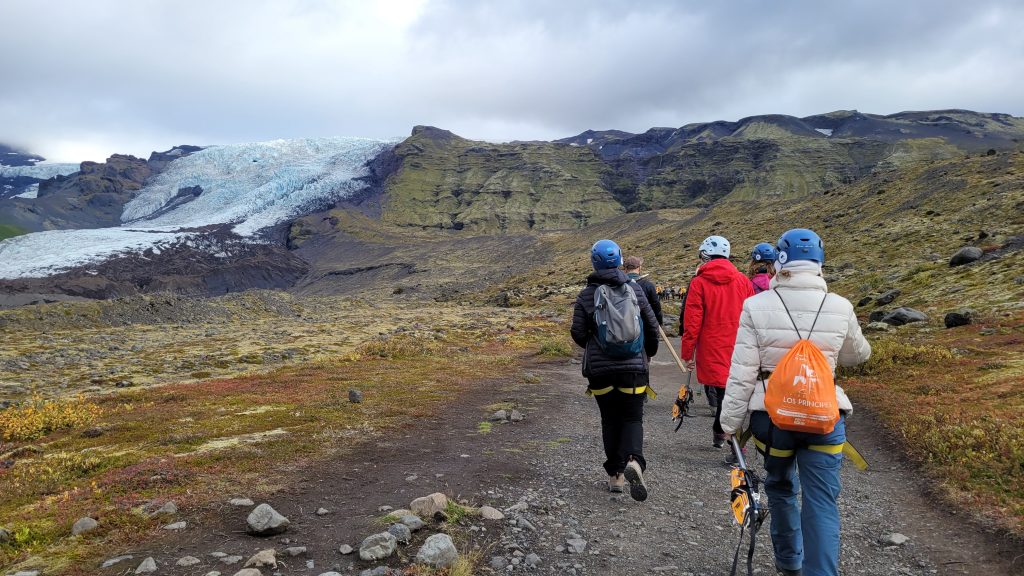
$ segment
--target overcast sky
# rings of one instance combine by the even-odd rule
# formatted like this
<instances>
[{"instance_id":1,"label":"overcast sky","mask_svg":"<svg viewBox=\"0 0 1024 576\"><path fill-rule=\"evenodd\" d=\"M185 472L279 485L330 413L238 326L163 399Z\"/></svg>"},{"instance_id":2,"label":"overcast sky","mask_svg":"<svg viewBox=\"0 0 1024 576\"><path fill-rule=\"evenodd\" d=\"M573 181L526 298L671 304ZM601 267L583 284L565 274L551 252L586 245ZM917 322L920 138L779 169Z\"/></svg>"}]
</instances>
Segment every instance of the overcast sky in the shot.
<instances>
[{"instance_id":1,"label":"overcast sky","mask_svg":"<svg viewBox=\"0 0 1024 576\"><path fill-rule=\"evenodd\" d=\"M401 0L395 2L300 0L51 1L2 0L0 11L0 139L60 161L101 160L115 151L143 155L179 144L216 144L295 137L334 136L394 137L407 135L414 124L432 124L478 140L554 139L592 128L643 131L647 128L771 113L806 115L847 108L882 114L907 110L959 108L1024 115L1024 2L987 0L751 1L631 2L554 0L477 2Z\"/></svg>"}]
</instances>

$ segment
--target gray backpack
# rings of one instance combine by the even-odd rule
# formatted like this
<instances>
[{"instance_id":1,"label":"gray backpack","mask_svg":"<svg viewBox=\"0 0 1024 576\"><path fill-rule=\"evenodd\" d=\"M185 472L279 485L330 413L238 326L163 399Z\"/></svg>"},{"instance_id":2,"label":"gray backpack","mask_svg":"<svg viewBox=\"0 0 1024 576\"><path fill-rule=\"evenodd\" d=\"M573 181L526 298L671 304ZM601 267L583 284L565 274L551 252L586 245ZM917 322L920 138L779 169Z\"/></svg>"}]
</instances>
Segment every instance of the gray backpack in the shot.
<instances>
[{"instance_id":1,"label":"gray backpack","mask_svg":"<svg viewBox=\"0 0 1024 576\"><path fill-rule=\"evenodd\" d=\"M607 356L614 358L627 358L634 357L642 351L644 342L640 310L636 294L630 284L626 283L619 286L599 285L595 291L594 299L594 317L597 328L596 340Z\"/></svg>"}]
</instances>

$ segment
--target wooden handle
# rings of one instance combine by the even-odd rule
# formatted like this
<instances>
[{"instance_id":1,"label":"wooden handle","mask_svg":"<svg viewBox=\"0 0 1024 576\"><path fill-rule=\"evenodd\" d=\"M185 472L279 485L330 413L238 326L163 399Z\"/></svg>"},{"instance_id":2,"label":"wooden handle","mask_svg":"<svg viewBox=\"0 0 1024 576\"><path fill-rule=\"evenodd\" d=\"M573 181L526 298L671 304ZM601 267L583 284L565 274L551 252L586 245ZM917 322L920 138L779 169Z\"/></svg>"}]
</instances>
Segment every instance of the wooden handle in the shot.
<instances>
[{"instance_id":1,"label":"wooden handle","mask_svg":"<svg viewBox=\"0 0 1024 576\"><path fill-rule=\"evenodd\" d=\"M658 326L659 333L666 346L667 346L672 356L680 370L685 374L690 373L681 359L661 326Z\"/></svg>"}]
</instances>

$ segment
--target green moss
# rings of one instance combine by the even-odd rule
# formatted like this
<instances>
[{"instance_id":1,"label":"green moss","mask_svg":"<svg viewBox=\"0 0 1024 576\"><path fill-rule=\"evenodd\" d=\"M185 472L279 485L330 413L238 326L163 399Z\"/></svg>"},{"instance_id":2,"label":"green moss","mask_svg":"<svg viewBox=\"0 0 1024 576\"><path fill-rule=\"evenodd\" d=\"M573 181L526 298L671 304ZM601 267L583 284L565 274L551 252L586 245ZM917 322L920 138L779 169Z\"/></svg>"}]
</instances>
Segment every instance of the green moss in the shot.
<instances>
[{"instance_id":1,"label":"green moss","mask_svg":"<svg viewBox=\"0 0 1024 576\"><path fill-rule=\"evenodd\" d=\"M0 224L0 240L25 234L28 232L18 227L13 225L7 224Z\"/></svg>"}]
</instances>

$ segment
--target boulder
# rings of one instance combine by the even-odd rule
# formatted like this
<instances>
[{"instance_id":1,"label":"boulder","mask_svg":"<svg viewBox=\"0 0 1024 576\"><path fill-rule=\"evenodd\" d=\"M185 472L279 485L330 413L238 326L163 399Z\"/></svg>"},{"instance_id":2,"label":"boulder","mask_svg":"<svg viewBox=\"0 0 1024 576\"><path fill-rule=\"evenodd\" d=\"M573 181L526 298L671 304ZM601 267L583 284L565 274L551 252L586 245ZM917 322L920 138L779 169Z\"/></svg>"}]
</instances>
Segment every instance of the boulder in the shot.
<instances>
[{"instance_id":1,"label":"boulder","mask_svg":"<svg viewBox=\"0 0 1024 576\"><path fill-rule=\"evenodd\" d=\"M7 529L0 527L0 545L6 544L12 541L13 538L11 534Z\"/></svg>"},{"instance_id":2,"label":"boulder","mask_svg":"<svg viewBox=\"0 0 1024 576\"><path fill-rule=\"evenodd\" d=\"M503 421L508 418L508 414L506 410L502 409L493 413L489 418L490 421Z\"/></svg>"},{"instance_id":3,"label":"boulder","mask_svg":"<svg viewBox=\"0 0 1024 576\"><path fill-rule=\"evenodd\" d=\"M881 322L887 312L882 310L873 310L869 315L869 320L868 318L869 323L877 322Z\"/></svg>"},{"instance_id":4,"label":"boulder","mask_svg":"<svg viewBox=\"0 0 1024 576\"><path fill-rule=\"evenodd\" d=\"M479 508L479 512L481 517L486 520L501 520L505 518L504 514L498 510L492 507L488 506L483 506Z\"/></svg>"},{"instance_id":5,"label":"boulder","mask_svg":"<svg viewBox=\"0 0 1024 576\"><path fill-rule=\"evenodd\" d=\"M971 263L980 259L984 254L980 248L969 246L960 249L952 256L949 263L950 267L955 267Z\"/></svg>"},{"instance_id":6,"label":"boulder","mask_svg":"<svg viewBox=\"0 0 1024 576\"><path fill-rule=\"evenodd\" d=\"M253 568L244 568L233 575L236 576L263 576L261 571L257 569Z\"/></svg>"},{"instance_id":7,"label":"boulder","mask_svg":"<svg viewBox=\"0 0 1024 576\"><path fill-rule=\"evenodd\" d=\"M944 318L944 324L946 328L952 328L971 324L976 314L972 309L962 309L954 312L947 313Z\"/></svg>"},{"instance_id":8,"label":"boulder","mask_svg":"<svg viewBox=\"0 0 1024 576\"><path fill-rule=\"evenodd\" d=\"M347 544L344 544L339 547L339 553L343 555L348 555L355 551L354 550L353 547Z\"/></svg>"},{"instance_id":9,"label":"boulder","mask_svg":"<svg viewBox=\"0 0 1024 576\"><path fill-rule=\"evenodd\" d=\"M912 308L905 307L901 307L887 313L882 319L882 322L896 326L901 326L905 324L916 322L927 322L928 316L921 312Z\"/></svg>"},{"instance_id":10,"label":"boulder","mask_svg":"<svg viewBox=\"0 0 1024 576\"><path fill-rule=\"evenodd\" d=\"M908 542L909 538L903 534L897 533L892 533L884 536L880 539L880 543L886 546L901 546Z\"/></svg>"},{"instance_id":11,"label":"boulder","mask_svg":"<svg viewBox=\"0 0 1024 576\"><path fill-rule=\"evenodd\" d=\"M360 390L350 389L348 392L348 396L351 403L361 403L363 399L363 394Z\"/></svg>"},{"instance_id":12,"label":"boulder","mask_svg":"<svg viewBox=\"0 0 1024 576\"><path fill-rule=\"evenodd\" d=\"M365 561L378 561L390 557L395 551L397 547L397 540L394 535L388 532L383 532L369 536L365 539L360 546L359 553L360 558Z\"/></svg>"},{"instance_id":13,"label":"boulder","mask_svg":"<svg viewBox=\"0 0 1024 576\"><path fill-rule=\"evenodd\" d=\"M411 541L412 535L409 527L402 523L395 523L388 528L388 532L394 536L399 543L403 544L407 544Z\"/></svg>"},{"instance_id":14,"label":"boulder","mask_svg":"<svg viewBox=\"0 0 1024 576\"><path fill-rule=\"evenodd\" d=\"M228 503L233 506L242 507L251 507L255 505L251 499L247 498L231 498Z\"/></svg>"},{"instance_id":15,"label":"boulder","mask_svg":"<svg viewBox=\"0 0 1024 576\"><path fill-rule=\"evenodd\" d=\"M276 567L277 563L276 556L276 550L272 548L262 550L254 555L245 563L244 567Z\"/></svg>"},{"instance_id":16,"label":"boulder","mask_svg":"<svg viewBox=\"0 0 1024 576\"><path fill-rule=\"evenodd\" d=\"M887 291L882 294L876 299L877 305L881 306L889 304L893 302L897 297L901 295L901 291L898 289L892 289Z\"/></svg>"},{"instance_id":17,"label":"boulder","mask_svg":"<svg viewBox=\"0 0 1024 576\"><path fill-rule=\"evenodd\" d=\"M861 307L865 306L873 301L873 297L867 296L858 301L857 306Z\"/></svg>"},{"instance_id":18,"label":"boulder","mask_svg":"<svg viewBox=\"0 0 1024 576\"><path fill-rule=\"evenodd\" d=\"M76 536L82 534L92 531L98 527L98 522L94 519L90 517L83 517L76 521L72 527L72 535Z\"/></svg>"},{"instance_id":19,"label":"boulder","mask_svg":"<svg viewBox=\"0 0 1024 576\"><path fill-rule=\"evenodd\" d=\"M450 566L456 562L458 558L458 552L450 536L442 533L429 536L419 550L416 556L416 563L423 564L436 568L445 568Z\"/></svg>"},{"instance_id":20,"label":"boulder","mask_svg":"<svg viewBox=\"0 0 1024 576\"><path fill-rule=\"evenodd\" d=\"M258 536L270 536L279 534L286 531L290 523L288 519L272 508L269 504L263 503L256 507L249 515L247 519L248 531L250 534Z\"/></svg>"},{"instance_id":21,"label":"boulder","mask_svg":"<svg viewBox=\"0 0 1024 576\"><path fill-rule=\"evenodd\" d=\"M150 516L167 515L174 515L178 513L178 508L175 502L171 501L167 501L158 509L153 512Z\"/></svg>"},{"instance_id":22,"label":"boulder","mask_svg":"<svg viewBox=\"0 0 1024 576\"><path fill-rule=\"evenodd\" d=\"M194 566L201 563L201 560L193 556L186 556L181 558L176 562L176 566L183 567L189 567Z\"/></svg>"},{"instance_id":23,"label":"boulder","mask_svg":"<svg viewBox=\"0 0 1024 576\"><path fill-rule=\"evenodd\" d=\"M432 518L439 512L443 512L447 509L448 501L447 496L442 493L434 493L428 496L419 498L412 501L410 505L410 510L415 514L423 518Z\"/></svg>"}]
</instances>

